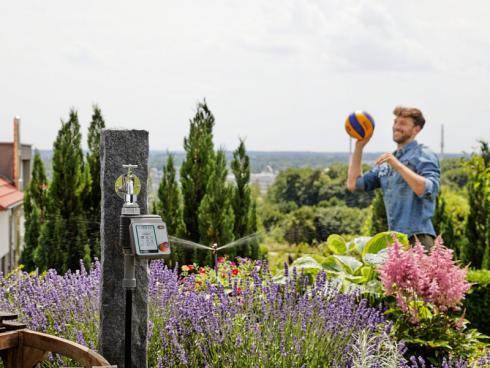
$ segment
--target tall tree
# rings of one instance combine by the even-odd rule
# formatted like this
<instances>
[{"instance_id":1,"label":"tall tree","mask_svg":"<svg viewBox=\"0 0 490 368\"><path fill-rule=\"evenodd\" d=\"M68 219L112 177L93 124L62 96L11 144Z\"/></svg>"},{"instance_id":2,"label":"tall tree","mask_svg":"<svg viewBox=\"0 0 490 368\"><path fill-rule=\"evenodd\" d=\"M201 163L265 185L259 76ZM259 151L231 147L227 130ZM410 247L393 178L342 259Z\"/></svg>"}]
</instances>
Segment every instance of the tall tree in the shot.
<instances>
[{"instance_id":1,"label":"tall tree","mask_svg":"<svg viewBox=\"0 0 490 368\"><path fill-rule=\"evenodd\" d=\"M385 208L382 191L379 189L375 190L375 195L372 204L371 221L370 231L369 231L372 236L380 232L388 231L388 226L386 210Z\"/></svg>"},{"instance_id":2,"label":"tall tree","mask_svg":"<svg viewBox=\"0 0 490 368\"><path fill-rule=\"evenodd\" d=\"M256 215L251 212L256 210L253 204L250 187L250 163L249 156L247 155L244 141L240 138L240 143L238 147L233 153L233 159L231 163L231 168L234 175L236 184L233 190L233 195L232 202L234 215L235 219L234 224L234 238L238 239L248 235L255 231L252 221ZM237 254L242 256L251 257L253 252L252 247L258 247L257 242L246 242L237 249Z\"/></svg>"},{"instance_id":3,"label":"tall tree","mask_svg":"<svg viewBox=\"0 0 490 368\"><path fill-rule=\"evenodd\" d=\"M182 235L188 239L196 242L200 240L198 216L198 209L206 193L207 186L214 169L214 162L215 158L213 142L213 128L215 120L204 99L204 103L198 103L196 114L190 122L190 129L188 137L184 138L184 148L186 155L180 170L180 178L183 200L183 217L185 225L185 234ZM186 260L191 261L196 259L197 255L196 251L188 251Z\"/></svg>"},{"instance_id":4,"label":"tall tree","mask_svg":"<svg viewBox=\"0 0 490 368\"><path fill-rule=\"evenodd\" d=\"M86 192L84 200L84 205L87 219L90 248L91 257L100 257L100 223L101 211L100 206L101 200L100 177L100 132L105 126L105 122L102 115L101 110L97 105L94 104L92 118L88 132L88 150L86 161L90 178L90 186ZM86 176L85 181L89 180Z\"/></svg>"},{"instance_id":5,"label":"tall tree","mask_svg":"<svg viewBox=\"0 0 490 368\"><path fill-rule=\"evenodd\" d=\"M481 154L474 154L471 159L467 162L468 178L467 191L468 189L469 212L466 223L466 241L463 250L463 259L467 262L471 262L472 267L479 268L483 266L488 266L490 262L490 249L490 241L487 227L490 222L490 208L488 196L490 195L490 150L487 142L481 141Z\"/></svg>"},{"instance_id":6,"label":"tall tree","mask_svg":"<svg viewBox=\"0 0 490 368\"><path fill-rule=\"evenodd\" d=\"M233 240L234 218L233 210L231 202L232 195L232 191L226 180L227 172L225 155L224 150L220 149L216 156L215 170L211 174L206 193L199 207L198 214L198 218L200 237L200 241L204 244L210 244L217 243L219 247ZM232 250L228 248L226 254L232 254ZM202 262L203 257L199 257Z\"/></svg>"},{"instance_id":7,"label":"tall tree","mask_svg":"<svg viewBox=\"0 0 490 368\"><path fill-rule=\"evenodd\" d=\"M185 233L185 225L183 221L182 201L180 188L176 178L176 171L174 163L174 156L169 154L166 163L163 168L163 177L159 185L157 201L155 203L155 213L161 216L166 225L169 235L180 236ZM175 265L176 260L180 263L184 262L183 256L177 246L176 248L172 249L172 260Z\"/></svg>"},{"instance_id":8,"label":"tall tree","mask_svg":"<svg viewBox=\"0 0 490 368\"><path fill-rule=\"evenodd\" d=\"M32 176L24 197L24 210L25 224L24 249L21 258L21 262L27 271L35 269L36 265L34 259L34 254L38 244L42 225L45 221L47 201L47 193L48 183L43 163L38 150L34 155Z\"/></svg>"},{"instance_id":9,"label":"tall tree","mask_svg":"<svg viewBox=\"0 0 490 368\"><path fill-rule=\"evenodd\" d=\"M448 196L448 189L442 188L437 198L435 212L432 220L435 230L436 234L441 235L443 239L446 246L454 250L455 255L458 259L460 255L460 250L456 240L452 217L449 209L448 209L446 197Z\"/></svg>"},{"instance_id":10,"label":"tall tree","mask_svg":"<svg viewBox=\"0 0 490 368\"><path fill-rule=\"evenodd\" d=\"M62 272L70 269L74 270L79 268L81 259L87 264L90 260L90 250L87 235L87 221L83 208L82 195L86 190L87 183L83 179L83 156L81 144L80 126L76 110L71 109L68 122L63 122L56 139L53 150L53 170L52 179L48 193L48 215L41 231L41 236L37 252L37 256L41 268L53 267Z\"/></svg>"}]
</instances>

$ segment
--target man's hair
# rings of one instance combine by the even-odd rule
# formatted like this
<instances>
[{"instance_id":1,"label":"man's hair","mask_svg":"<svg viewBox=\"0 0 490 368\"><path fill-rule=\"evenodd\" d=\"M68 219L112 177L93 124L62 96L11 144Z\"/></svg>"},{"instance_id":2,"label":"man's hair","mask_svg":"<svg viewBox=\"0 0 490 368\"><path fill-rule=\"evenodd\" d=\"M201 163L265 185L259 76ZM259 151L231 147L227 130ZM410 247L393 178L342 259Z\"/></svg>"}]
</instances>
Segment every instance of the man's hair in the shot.
<instances>
[{"instance_id":1,"label":"man's hair","mask_svg":"<svg viewBox=\"0 0 490 368\"><path fill-rule=\"evenodd\" d=\"M400 117L407 117L412 118L415 126L420 126L420 129L424 129L423 128L425 124L425 119L422 113L419 109L415 108L408 107L396 106L393 112L395 116Z\"/></svg>"}]
</instances>

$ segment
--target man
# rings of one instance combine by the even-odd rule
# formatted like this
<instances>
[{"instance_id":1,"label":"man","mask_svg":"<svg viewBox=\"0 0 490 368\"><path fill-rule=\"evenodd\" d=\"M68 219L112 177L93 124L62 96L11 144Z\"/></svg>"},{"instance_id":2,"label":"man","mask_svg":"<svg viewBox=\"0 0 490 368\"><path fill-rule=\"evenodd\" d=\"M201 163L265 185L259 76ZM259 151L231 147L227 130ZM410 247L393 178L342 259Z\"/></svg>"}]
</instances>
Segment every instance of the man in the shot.
<instances>
[{"instance_id":1,"label":"man","mask_svg":"<svg viewBox=\"0 0 490 368\"><path fill-rule=\"evenodd\" d=\"M418 144L415 139L418 133L424 128L425 120L421 111L415 108L396 107L394 111L393 139L397 145L396 151L392 153L385 153L376 160L374 168L365 174L361 174L361 164L363 149L369 141L370 137L356 143L354 152L349 166L347 186L350 191L359 190L370 191L382 187L389 229L407 234L412 245L418 239L428 251L434 245L435 233L431 219L434 213L440 182L440 170L437 156L425 146Z\"/></svg>"}]
</instances>

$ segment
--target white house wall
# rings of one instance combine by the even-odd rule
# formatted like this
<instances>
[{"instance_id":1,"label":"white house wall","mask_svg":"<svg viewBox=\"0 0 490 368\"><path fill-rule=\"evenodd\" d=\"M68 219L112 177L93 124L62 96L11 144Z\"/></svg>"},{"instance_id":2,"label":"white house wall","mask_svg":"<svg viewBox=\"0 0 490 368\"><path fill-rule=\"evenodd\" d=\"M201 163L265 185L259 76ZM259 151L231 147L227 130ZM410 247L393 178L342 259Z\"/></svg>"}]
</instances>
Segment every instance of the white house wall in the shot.
<instances>
[{"instance_id":1,"label":"white house wall","mask_svg":"<svg viewBox=\"0 0 490 368\"><path fill-rule=\"evenodd\" d=\"M9 241L10 223L9 225L10 210L3 210L5 211L0 211L0 259L8 253L9 253Z\"/></svg>"}]
</instances>

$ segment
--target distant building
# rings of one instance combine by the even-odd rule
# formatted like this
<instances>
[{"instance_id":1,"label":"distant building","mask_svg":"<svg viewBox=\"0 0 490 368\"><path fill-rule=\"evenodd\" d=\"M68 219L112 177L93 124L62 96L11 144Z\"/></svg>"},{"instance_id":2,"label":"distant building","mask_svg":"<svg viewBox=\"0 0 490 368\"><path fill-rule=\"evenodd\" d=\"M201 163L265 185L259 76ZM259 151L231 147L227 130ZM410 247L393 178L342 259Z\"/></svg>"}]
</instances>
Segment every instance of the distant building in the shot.
<instances>
[{"instance_id":1,"label":"distant building","mask_svg":"<svg viewBox=\"0 0 490 368\"><path fill-rule=\"evenodd\" d=\"M24 191L30 182L31 170L32 150L31 145L20 144L20 118L14 118L14 141L9 143L0 142L0 272L5 274L17 266L23 246L24 225L23 204Z\"/></svg>"}]
</instances>

